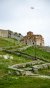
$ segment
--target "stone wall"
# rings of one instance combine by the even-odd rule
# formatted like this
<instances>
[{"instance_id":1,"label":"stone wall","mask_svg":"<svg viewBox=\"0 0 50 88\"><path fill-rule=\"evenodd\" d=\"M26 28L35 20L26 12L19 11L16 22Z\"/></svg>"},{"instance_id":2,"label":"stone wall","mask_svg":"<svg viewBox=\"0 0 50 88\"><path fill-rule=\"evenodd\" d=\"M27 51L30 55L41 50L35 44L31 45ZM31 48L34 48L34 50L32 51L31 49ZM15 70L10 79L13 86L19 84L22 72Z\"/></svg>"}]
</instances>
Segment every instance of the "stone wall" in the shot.
<instances>
[{"instance_id":1,"label":"stone wall","mask_svg":"<svg viewBox=\"0 0 50 88\"><path fill-rule=\"evenodd\" d=\"M19 33L10 31L11 30L6 30L0 29L0 37L1 37L5 38L3 37L8 38L14 38L18 40L20 40L24 37Z\"/></svg>"},{"instance_id":2,"label":"stone wall","mask_svg":"<svg viewBox=\"0 0 50 88\"><path fill-rule=\"evenodd\" d=\"M4 30L0 29L0 37L4 37L8 38L11 37L12 31L8 30Z\"/></svg>"},{"instance_id":3,"label":"stone wall","mask_svg":"<svg viewBox=\"0 0 50 88\"><path fill-rule=\"evenodd\" d=\"M0 30L0 37L8 37L8 31L6 30Z\"/></svg>"}]
</instances>

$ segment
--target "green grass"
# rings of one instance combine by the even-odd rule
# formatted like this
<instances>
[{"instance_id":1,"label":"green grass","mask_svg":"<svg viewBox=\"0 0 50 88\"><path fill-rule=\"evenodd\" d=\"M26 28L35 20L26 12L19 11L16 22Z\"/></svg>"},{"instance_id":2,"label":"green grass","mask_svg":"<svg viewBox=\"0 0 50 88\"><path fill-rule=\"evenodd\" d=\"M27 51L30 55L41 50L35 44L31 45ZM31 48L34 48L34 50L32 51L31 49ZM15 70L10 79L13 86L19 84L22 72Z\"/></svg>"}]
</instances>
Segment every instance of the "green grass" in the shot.
<instances>
[{"instance_id":1,"label":"green grass","mask_svg":"<svg viewBox=\"0 0 50 88\"><path fill-rule=\"evenodd\" d=\"M7 46L5 47L10 46L14 45L14 43L10 41L5 39L6 38L0 38L0 47L4 47Z\"/></svg>"},{"instance_id":2,"label":"green grass","mask_svg":"<svg viewBox=\"0 0 50 88\"><path fill-rule=\"evenodd\" d=\"M19 63L23 63L28 62L33 60L29 59L28 59L24 57L13 54L9 54L8 53L0 51L0 55L7 55L8 54L10 56L14 57L12 58L14 59L10 59L10 58L6 60L6 59L0 57L0 63L3 62L3 63L11 65Z\"/></svg>"},{"instance_id":3,"label":"green grass","mask_svg":"<svg viewBox=\"0 0 50 88\"><path fill-rule=\"evenodd\" d=\"M22 46L23 44L16 40L17 39L9 38L1 38L0 36L0 47L4 47L17 46Z\"/></svg>"},{"instance_id":4,"label":"green grass","mask_svg":"<svg viewBox=\"0 0 50 88\"><path fill-rule=\"evenodd\" d=\"M5 52L0 51L0 55L7 55L7 54L14 57L13 58L13 59L8 58L10 59L5 59L0 57L0 77L6 75L4 74L8 74L8 68L7 70L8 66L9 66L20 63L31 62L32 60L24 58L25 57L14 55L16 54L9 54Z\"/></svg>"},{"instance_id":5,"label":"green grass","mask_svg":"<svg viewBox=\"0 0 50 88\"><path fill-rule=\"evenodd\" d=\"M0 88L50 88L50 79L45 79L32 77L14 77L10 76L6 76L1 78L0 79ZM15 80L15 78L16 78L16 79Z\"/></svg>"},{"instance_id":6,"label":"green grass","mask_svg":"<svg viewBox=\"0 0 50 88\"><path fill-rule=\"evenodd\" d=\"M50 76L50 68L48 69L39 70L38 73L42 75L46 75Z\"/></svg>"},{"instance_id":7,"label":"green grass","mask_svg":"<svg viewBox=\"0 0 50 88\"><path fill-rule=\"evenodd\" d=\"M36 47L36 57L39 57L46 60L50 61L50 52L47 52L42 49L41 49L38 47ZM35 56L35 47L33 46L29 48L28 48L22 52L24 52L27 53L33 56Z\"/></svg>"},{"instance_id":8,"label":"green grass","mask_svg":"<svg viewBox=\"0 0 50 88\"><path fill-rule=\"evenodd\" d=\"M5 60L4 58L0 58L0 68L1 66L0 73L0 77L3 72L3 76L7 71L7 68L6 67L10 66L15 64L28 62L33 61L31 59L27 59L21 56L18 56L14 54L10 54L8 55L13 56L13 59L9 59ZM50 53L43 50L38 47L36 49L36 56L50 61ZM35 48L33 47L31 47L27 49L22 52L25 52L31 55L35 56ZM1 54L4 55L8 54L8 53L1 51L0 52L0 56ZM2 70L2 64L4 68ZM4 65L5 65L5 66L4 67Z\"/></svg>"},{"instance_id":9,"label":"green grass","mask_svg":"<svg viewBox=\"0 0 50 88\"><path fill-rule=\"evenodd\" d=\"M29 62L33 60L27 59L25 57L14 55L16 54L10 54L8 55L13 56L13 59L7 59L7 60L3 58L0 57L0 88L50 88L50 79L46 79L33 77L28 77L24 76L22 77L16 76L8 75L8 66L10 66L15 64ZM21 47L25 46L18 41L14 39L8 38L0 38L0 47L7 47L16 46L12 48L9 49L14 50L15 50L20 47ZM36 47L36 56L44 59L50 61L50 52L47 52L42 49L43 48ZM25 50L22 51L26 53L27 53L33 56L35 56L35 47L33 46L31 47L30 47ZM43 70L39 71L39 75L40 74L50 75L50 70L48 69ZM4 55L8 54L8 53L1 51L0 50L0 55Z\"/></svg>"}]
</instances>

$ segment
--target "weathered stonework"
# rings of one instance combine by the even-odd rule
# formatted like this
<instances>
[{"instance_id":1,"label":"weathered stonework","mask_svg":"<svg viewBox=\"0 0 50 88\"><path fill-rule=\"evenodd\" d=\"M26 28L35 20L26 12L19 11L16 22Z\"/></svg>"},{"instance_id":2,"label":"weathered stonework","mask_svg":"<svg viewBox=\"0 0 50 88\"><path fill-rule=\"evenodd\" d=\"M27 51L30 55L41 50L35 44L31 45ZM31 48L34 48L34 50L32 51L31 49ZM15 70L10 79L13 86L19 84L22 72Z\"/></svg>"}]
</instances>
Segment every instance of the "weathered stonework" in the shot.
<instances>
[{"instance_id":1,"label":"weathered stonework","mask_svg":"<svg viewBox=\"0 0 50 88\"><path fill-rule=\"evenodd\" d=\"M34 35L33 32L28 32L26 36L25 35L21 41L22 42L25 44L30 45L35 45L35 44L40 46L44 46L44 37L43 39L42 35Z\"/></svg>"},{"instance_id":2,"label":"weathered stonework","mask_svg":"<svg viewBox=\"0 0 50 88\"><path fill-rule=\"evenodd\" d=\"M8 38L12 36L13 32L9 30L6 30L0 29L0 37L4 37Z\"/></svg>"},{"instance_id":3,"label":"weathered stonework","mask_svg":"<svg viewBox=\"0 0 50 88\"><path fill-rule=\"evenodd\" d=\"M18 40L20 40L24 37L19 33L10 31L11 30L6 30L0 29L0 37L7 38L14 38Z\"/></svg>"}]
</instances>

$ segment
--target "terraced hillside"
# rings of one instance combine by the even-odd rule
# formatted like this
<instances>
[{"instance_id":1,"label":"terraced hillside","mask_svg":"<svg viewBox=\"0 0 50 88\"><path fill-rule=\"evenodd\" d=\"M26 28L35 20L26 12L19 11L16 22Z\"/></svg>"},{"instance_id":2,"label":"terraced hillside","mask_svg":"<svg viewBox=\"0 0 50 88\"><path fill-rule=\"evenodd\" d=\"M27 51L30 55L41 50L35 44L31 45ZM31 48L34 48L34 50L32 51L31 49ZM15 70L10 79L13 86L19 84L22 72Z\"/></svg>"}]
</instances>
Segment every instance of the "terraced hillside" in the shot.
<instances>
[{"instance_id":1,"label":"terraced hillside","mask_svg":"<svg viewBox=\"0 0 50 88\"><path fill-rule=\"evenodd\" d=\"M24 52L33 56L35 56L36 53L36 57L38 57L42 59L47 60L50 62L50 52L48 52L45 50L43 49L45 48L41 48L38 46L37 45L35 49L35 46L31 46L33 47L26 48L28 49L21 51Z\"/></svg>"},{"instance_id":2,"label":"terraced hillside","mask_svg":"<svg viewBox=\"0 0 50 88\"><path fill-rule=\"evenodd\" d=\"M38 46L37 45L35 49L35 46L27 46L22 44L18 41L13 39L7 38L0 38L0 48L2 47L6 48L4 47L10 47L9 49L13 51L14 52L16 52L17 49L18 51L22 52L22 54L20 53L22 55L18 55L14 53L9 53L2 50L0 50L0 88L24 88L22 87L27 88L50 88L50 66L49 69L46 65L46 63L50 62L50 52L48 52L42 48L41 48ZM33 72L32 72L32 68L36 67L35 68L36 71L37 69L36 70L37 65L38 67L42 65L42 66L46 66L44 70L44 68L41 69L41 67L39 71L38 69L38 73L34 73L34 69L33 68ZM37 57L41 58L37 60L33 60L28 57L28 58L23 55L25 52L25 55L27 55L35 57L35 51L36 53L36 57ZM26 71L27 77L24 73L24 75L20 75L20 76L16 74L17 73L19 73L17 72L18 71L16 70L21 71L19 70L24 71L22 70ZM9 72L11 71L9 70L13 70L15 67L15 70L16 72L15 74L15 72L13 74ZM8 67L13 67L14 65L14 67L13 69L9 69ZM30 69L31 71L33 75L31 77ZM46 62L41 60L42 59L46 60ZM20 67L18 68L16 68L18 66ZM11 47L12 45L12 49ZM29 73L29 77L28 75ZM6 49L7 51L7 48Z\"/></svg>"}]
</instances>

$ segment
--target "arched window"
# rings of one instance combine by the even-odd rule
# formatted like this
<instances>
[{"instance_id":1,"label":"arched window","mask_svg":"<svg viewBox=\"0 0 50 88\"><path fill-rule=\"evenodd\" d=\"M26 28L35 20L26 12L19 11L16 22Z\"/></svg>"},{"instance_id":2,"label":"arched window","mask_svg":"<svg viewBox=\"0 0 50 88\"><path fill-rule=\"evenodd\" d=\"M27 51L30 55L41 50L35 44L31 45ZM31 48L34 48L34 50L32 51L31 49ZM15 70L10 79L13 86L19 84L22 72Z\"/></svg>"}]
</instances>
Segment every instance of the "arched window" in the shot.
<instances>
[{"instance_id":1,"label":"arched window","mask_svg":"<svg viewBox=\"0 0 50 88\"><path fill-rule=\"evenodd\" d=\"M34 46L34 41L33 44Z\"/></svg>"},{"instance_id":2,"label":"arched window","mask_svg":"<svg viewBox=\"0 0 50 88\"><path fill-rule=\"evenodd\" d=\"M26 44L27 46L27 41Z\"/></svg>"}]
</instances>

